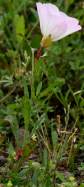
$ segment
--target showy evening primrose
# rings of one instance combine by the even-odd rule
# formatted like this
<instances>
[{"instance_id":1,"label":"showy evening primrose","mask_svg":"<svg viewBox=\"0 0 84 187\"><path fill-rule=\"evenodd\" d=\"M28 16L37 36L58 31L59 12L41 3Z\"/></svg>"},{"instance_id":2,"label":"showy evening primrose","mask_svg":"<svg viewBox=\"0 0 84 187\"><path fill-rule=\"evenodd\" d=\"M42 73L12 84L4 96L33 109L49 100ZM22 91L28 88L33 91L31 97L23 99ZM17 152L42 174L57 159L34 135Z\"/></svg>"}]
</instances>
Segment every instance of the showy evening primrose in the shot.
<instances>
[{"instance_id":1,"label":"showy evening primrose","mask_svg":"<svg viewBox=\"0 0 84 187\"><path fill-rule=\"evenodd\" d=\"M46 48L50 46L53 41L57 41L63 38L68 35L80 30L81 30L81 26L79 25L79 21L75 18L71 17L67 15L61 11L54 5L50 3L43 3L43 4L39 2L37 3L36 3L38 14L40 22L40 26L41 32L43 36L41 43L41 46Z\"/></svg>"}]
</instances>

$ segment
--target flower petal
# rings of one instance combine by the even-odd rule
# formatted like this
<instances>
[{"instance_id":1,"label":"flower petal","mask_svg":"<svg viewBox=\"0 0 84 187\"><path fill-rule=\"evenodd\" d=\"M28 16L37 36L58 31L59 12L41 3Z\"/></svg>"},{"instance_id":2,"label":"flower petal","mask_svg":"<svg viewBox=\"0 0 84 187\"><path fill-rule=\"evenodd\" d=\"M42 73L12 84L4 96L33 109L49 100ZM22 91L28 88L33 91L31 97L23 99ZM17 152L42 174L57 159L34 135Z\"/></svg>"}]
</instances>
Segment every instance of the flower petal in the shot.
<instances>
[{"instance_id":1,"label":"flower petal","mask_svg":"<svg viewBox=\"0 0 84 187\"><path fill-rule=\"evenodd\" d=\"M46 3L46 5L44 2L43 6L46 6L46 10L48 11L48 14L53 15L57 15L57 14L59 11L58 7L57 7L54 5L50 3Z\"/></svg>"},{"instance_id":2,"label":"flower petal","mask_svg":"<svg viewBox=\"0 0 84 187\"><path fill-rule=\"evenodd\" d=\"M42 34L45 35L46 33L46 29L48 21L48 17L47 13L46 8L43 4L42 6L42 3L36 3L37 7L37 9L40 21L40 26Z\"/></svg>"},{"instance_id":3,"label":"flower petal","mask_svg":"<svg viewBox=\"0 0 84 187\"><path fill-rule=\"evenodd\" d=\"M48 36L50 34L50 30L49 29L53 30L50 28L53 27L53 23L55 23L55 21L54 16L57 15L58 11L59 13L59 10L56 6L51 4L51 3L46 4L44 3L45 4L40 3L36 3L38 13L40 21L40 25L41 31L44 36ZM52 18L50 17L53 16Z\"/></svg>"},{"instance_id":4,"label":"flower petal","mask_svg":"<svg viewBox=\"0 0 84 187\"><path fill-rule=\"evenodd\" d=\"M64 13L60 11L60 15L63 17L64 15L64 19L67 26L66 32L65 32L60 35L59 36L57 40L60 40L62 38L75 32L81 30L82 27L79 25L79 21L75 18L70 17L65 14Z\"/></svg>"},{"instance_id":5,"label":"flower petal","mask_svg":"<svg viewBox=\"0 0 84 187\"><path fill-rule=\"evenodd\" d=\"M53 24L50 28L49 31L51 34L52 39L53 41L57 41L59 37L65 33L67 29L67 25L65 21L62 17L59 16L61 15L57 15L57 16L53 18L55 19L52 19L54 23ZM54 22L54 20L55 20L55 21ZM56 20L57 20L57 21L56 22Z\"/></svg>"},{"instance_id":6,"label":"flower petal","mask_svg":"<svg viewBox=\"0 0 84 187\"><path fill-rule=\"evenodd\" d=\"M42 4L43 3L37 3L36 6L37 4L37 9L40 21L40 25L41 31L43 35L44 38L48 37L50 35L52 39L52 41L56 41L59 40L64 37L77 31L81 29L81 26L79 25L79 21L76 19L72 17L67 16L66 14L61 11L59 11L59 9L54 5L50 3L46 3Z\"/></svg>"}]
</instances>

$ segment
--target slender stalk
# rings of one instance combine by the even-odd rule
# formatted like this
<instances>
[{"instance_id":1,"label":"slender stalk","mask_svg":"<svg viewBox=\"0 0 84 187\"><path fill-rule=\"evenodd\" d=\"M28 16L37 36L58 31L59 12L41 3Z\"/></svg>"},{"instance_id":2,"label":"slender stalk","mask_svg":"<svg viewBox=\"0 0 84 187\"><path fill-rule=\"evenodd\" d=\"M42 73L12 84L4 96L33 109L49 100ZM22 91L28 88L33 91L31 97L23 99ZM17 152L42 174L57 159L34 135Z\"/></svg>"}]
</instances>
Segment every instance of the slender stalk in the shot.
<instances>
[{"instance_id":1,"label":"slender stalk","mask_svg":"<svg viewBox=\"0 0 84 187\"><path fill-rule=\"evenodd\" d=\"M27 36L27 39L29 39L32 33L37 26L38 25L38 21L37 21L34 26L33 26L31 30Z\"/></svg>"},{"instance_id":2,"label":"slender stalk","mask_svg":"<svg viewBox=\"0 0 84 187\"><path fill-rule=\"evenodd\" d=\"M14 86L12 90L10 92L9 91L7 95L3 97L0 101L0 104L4 103L11 95L16 89L16 86Z\"/></svg>"},{"instance_id":3,"label":"slender stalk","mask_svg":"<svg viewBox=\"0 0 84 187\"><path fill-rule=\"evenodd\" d=\"M34 49L32 47L32 72L31 85L31 97L33 101L35 95L34 84Z\"/></svg>"}]
</instances>

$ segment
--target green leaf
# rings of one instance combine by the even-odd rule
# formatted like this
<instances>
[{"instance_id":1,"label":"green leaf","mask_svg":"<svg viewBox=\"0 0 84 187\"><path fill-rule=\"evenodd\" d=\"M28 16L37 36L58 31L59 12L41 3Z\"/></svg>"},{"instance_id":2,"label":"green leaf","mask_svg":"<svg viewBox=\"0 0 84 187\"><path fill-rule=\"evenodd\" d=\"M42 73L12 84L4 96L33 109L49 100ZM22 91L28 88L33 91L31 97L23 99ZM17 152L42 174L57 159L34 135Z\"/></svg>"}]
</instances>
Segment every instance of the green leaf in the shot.
<instances>
[{"instance_id":1,"label":"green leaf","mask_svg":"<svg viewBox=\"0 0 84 187\"><path fill-rule=\"evenodd\" d=\"M29 99L27 96L24 96L23 99L23 110L22 108L24 120L25 128L26 126L28 130L28 128L30 119L30 113L31 109Z\"/></svg>"},{"instance_id":2,"label":"green leaf","mask_svg":"<svg viewBox=\"0 0 84 187\"><path fill-rule=\"evenodd\" d=\"M36 94L37 97L39 95L42 88L42 82L40 82L37 87Z\"/></svg>"},{"instance_id":3,"label":"green leaf","mask_svg":"<svg viewBox=\"0 0 84 187\"><path fill-rule=\"evenodd\" d=\"M46 169L48 165L48 152L46 148L44 148L43 155L43 164Z\"/></svg>"},{"instance_id":4,"label":"green leaf","mask_svg":"<svg viewBox=\"0 0 84 187\"><path fill-rule=\"evenodd\" d=\"M81 182L80 187L84 187L84 183L82 183Z\"/></svg>"},{"instance_id":5,"label":"green leaf","mask_svg":"<svg viewBox=\"0 0 84 187\"><path fill-rule=\"evenodd\" d=\"M53 147L54 149L56 147L58 140L58 136L56 131L52 129L51 132L52 139Z\"/></svg>"},{"instance_id":6,"label":"green leaf","mask_svg":"<svg viewBox=\"0 0 84 187\"><path fill-rule=\"evenodd\" d=\"M31 111L31 104L30 103L28 90L27 83L25 79L25 77L23 81L24 89L24 94L22 102L22 112L24 120L25 130L25 138L24 142L25 144L27 140L28 143L29 133L29 126Z\"/></svg>"},{"instance_id":7,"label":"green leaf","mask_svg":"<svg viewBox=\"0 0 84 187\"><path fill-rule=\"evenodd\" d=\"M31 44L32 48L39 48L40 47L41 35L34 35L32 39L32 40Z\"/></svg>"},{"instance_id":8,"label":"green leaf","mask_svg":"<svg viewBox=\"0 0 84 187\"><path fill-rule=\"evenodd\" d=\"M60 179L60 181L64 182L65 178L63 173L58 171L56 171L56 178L59 179Z\"/></svg>"},{"instance_id":9,"label":"green leaf","mask_svg":"<svg viewBox=\"0 0 84 187\"><path fill-rule=\"evenodd\" d=\"M17 145L19 145L18 137L19 129L18 121L16 116L14 115L9 115L5 117L5 120L9 122L11 126L12 132L14 135L16 142Z\"/></svg>"},{"instance_id":10,"label":"green leaf","mask_svg":"<svg viewBox=\"0 0 84 187\"><path fill-rule=\"evenodd\" d=\"M70 6L74 3L74 0L67 0L69 1L65 0L65 6L66 10L68 10Z\"/></svg>"},{"instance_id":11,"label":"green leaf","mask_svg":"<svg viewBox=\"0 0 84 187\"><path fill-rule=\"evenodd\" d=\"M8 153L10 158L14 158L15 155L15 151L13 145L10 143L9 142Z\"/></svg>"},{"instance_id":12,"label":"green leaf","mask_svg":"<svg viewBox=\"0 0 84 187\"><path fill-rule=\"evenodd\" d=\"M17 14L16 16L15 14L14 20L14 24L16 36L18 42L21 43L25 34L25 23L24 16L21 15L21 16Z\"/></svg>"},{"instance_id":13,"label":"green leaf","mask_svg":"<svg viewBox=\"0 0 84 187\"><path fill-rule=\"evenodd\" d=\"M35 80L38 80L36 81L40 80L45 67L45 66L42 59L38 60L38 61L35 65Z\"/></svg>"}]
</instances>

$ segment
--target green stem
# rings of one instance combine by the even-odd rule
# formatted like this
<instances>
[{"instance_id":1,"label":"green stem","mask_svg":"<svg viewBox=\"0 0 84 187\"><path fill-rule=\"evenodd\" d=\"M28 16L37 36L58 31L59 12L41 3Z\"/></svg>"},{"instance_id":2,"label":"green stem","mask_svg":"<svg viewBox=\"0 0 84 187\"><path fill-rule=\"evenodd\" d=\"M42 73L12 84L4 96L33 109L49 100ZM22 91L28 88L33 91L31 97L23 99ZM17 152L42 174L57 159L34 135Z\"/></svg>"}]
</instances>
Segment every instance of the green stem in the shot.
<instances>
[{"instance_id":1,"label":"green stem","mask_svg":"<svg viewBox=\"0 0 84 187\"><path fill-rule=\"evenodd\" d=\"M31 97L33 101L35 95L34 84L34 49L32 49L32 77L31 90Z\"/></svg>"},{"instance_id":2,"label":"green stem","mask_svg":"<svg viewBox=\"0 0 84 187\"><path fill-rule=\"evenodd\" d=\"M0 104L4 103L11 95L16 89L16 86L14 86L12 90L5 96L0 100Z\"/></svg>"}]
</instances>

